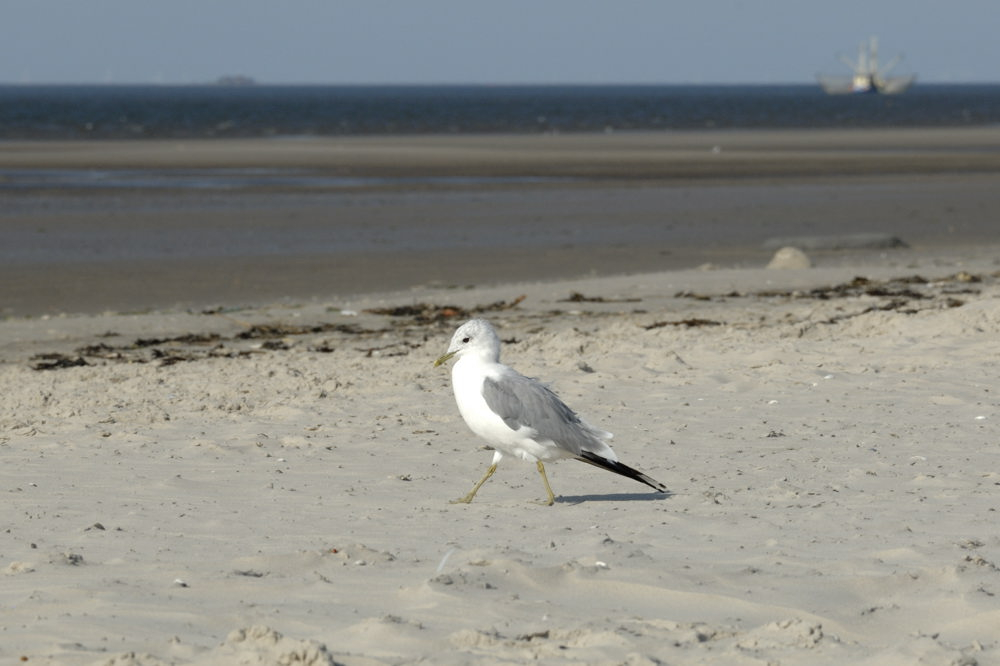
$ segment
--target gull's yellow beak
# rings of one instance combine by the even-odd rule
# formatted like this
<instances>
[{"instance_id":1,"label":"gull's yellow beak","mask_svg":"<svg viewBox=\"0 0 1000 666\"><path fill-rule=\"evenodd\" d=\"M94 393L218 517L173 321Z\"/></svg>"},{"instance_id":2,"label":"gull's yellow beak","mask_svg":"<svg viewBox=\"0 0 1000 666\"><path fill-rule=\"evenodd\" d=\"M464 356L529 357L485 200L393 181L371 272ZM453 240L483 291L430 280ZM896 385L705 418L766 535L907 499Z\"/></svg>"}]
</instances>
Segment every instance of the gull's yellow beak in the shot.
<instances>
[{"instance_id":1,"label":"gull's yellow beak","mask_svg":"<svg viewBox=\"0 0 1000 666\"><path fill-rule=\"evenodd\" d=\"M437 367L443 364L453 357L456 353L454 350L438 358L434 363L434 367Z\"/></svg>"}]
</instances>

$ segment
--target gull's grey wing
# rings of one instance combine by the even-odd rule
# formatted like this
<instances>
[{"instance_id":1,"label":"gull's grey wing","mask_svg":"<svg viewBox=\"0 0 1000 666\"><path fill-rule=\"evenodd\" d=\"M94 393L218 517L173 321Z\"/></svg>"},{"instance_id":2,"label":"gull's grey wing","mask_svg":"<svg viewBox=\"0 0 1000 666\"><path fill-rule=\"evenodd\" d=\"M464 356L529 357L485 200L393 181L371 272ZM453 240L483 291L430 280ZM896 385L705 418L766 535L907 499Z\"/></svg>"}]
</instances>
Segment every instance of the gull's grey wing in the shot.
<instances>
[{"instance_id":1,"label":"gull's grey wing","mask_svg":"<svg viewBox=\"0 0 1000 666\"><path fill-rule=\"evenodd\" d=\"M594 437L582 423L578 415L543 384L514 372L507 372L498 379L485 378L482 390L484 399L491 410L500 416L513 431L525 426L535 430L539 439L550 439L566 451L579 455L586 445L594 441Z\"/></svg>"}]
</instances>

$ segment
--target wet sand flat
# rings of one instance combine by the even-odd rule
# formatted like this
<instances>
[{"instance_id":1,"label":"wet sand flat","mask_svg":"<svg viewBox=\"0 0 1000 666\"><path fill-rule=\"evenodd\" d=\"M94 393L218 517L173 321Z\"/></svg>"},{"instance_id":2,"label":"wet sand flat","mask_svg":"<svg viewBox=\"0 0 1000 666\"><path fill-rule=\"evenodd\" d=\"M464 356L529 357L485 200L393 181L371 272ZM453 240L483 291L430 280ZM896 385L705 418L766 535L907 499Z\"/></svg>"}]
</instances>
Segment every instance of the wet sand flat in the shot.
<instances>
[{"instance_id":1,"label":"wet sand flat","mask_svg":"<svg viewBox=\"0 0 1000 666\"><path fill-rule=\"evenodd\" d=\"M8 143L0 146L0 169L38 174L68 173L69 186L7 187L0 191L0 311L9 315L202 306L353 294L431 284L494 284L515 280L618 274L704 265L749 266L765 263L770 253L761 248L768 239L874 232L897 236L916 251L979 248L996 242L994 211L1000 207L998 132L989 129L941 130L638 133L608 135L396 137L169 142ZM94 186L87 174L144 173L139 185ZM171 184L178 172L224 184L206 188ZM227 188L226 179L245 179L250 173L253 182Z\"/></svg>"},{"instance_id":2,"label":"wet sand flat","mask_svg":"<svg viewBox=\"0 0 1000 666\"><path fill-rule=\"evenodd\" d=\"M705 178L758 178L762 177L996 171L1000 160L1000 133L994 128L932 128L918 129L626 132L604 134L405 136L178 141L7 142L0 146L0 168L231 168L258 167L322 169L357 176L574 176L583 178L674 179Z\"/></svg>"}]
</instances>

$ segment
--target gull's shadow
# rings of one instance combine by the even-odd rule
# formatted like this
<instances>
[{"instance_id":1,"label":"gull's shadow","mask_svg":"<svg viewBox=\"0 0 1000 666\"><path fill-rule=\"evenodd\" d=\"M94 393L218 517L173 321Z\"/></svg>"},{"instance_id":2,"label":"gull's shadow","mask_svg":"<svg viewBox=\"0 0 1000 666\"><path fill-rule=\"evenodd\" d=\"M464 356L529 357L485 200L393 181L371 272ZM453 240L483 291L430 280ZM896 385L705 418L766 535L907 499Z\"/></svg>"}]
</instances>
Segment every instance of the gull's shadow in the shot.
<instances>
[{"instance_id":1,"label":"gull's shadow","mask_svg":"<svg viewBox=\"0 0 1000 666\"><path fill-rule=\"evenodd\" d=\"M660 492L650 492L597 494L581 495L561 495L556 498L556 503L578 504L586 502L638 501L662 501L673 497L674 493L668 491L664 493Z\"/></svg>"}]
</instances>

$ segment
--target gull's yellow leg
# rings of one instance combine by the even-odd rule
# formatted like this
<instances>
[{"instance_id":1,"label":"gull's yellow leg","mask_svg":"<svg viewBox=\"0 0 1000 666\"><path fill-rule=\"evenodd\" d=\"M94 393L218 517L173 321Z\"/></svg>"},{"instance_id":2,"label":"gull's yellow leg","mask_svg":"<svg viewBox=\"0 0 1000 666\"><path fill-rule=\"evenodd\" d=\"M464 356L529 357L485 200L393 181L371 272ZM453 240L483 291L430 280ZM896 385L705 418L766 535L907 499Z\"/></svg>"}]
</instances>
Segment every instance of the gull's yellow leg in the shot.
<instances>
[{"instance_id":1,"label":"gull's yellow leg","mask_svg":"<svg viewBox=\"0 0 1000 666\"><path fill-rule=\"evenodd\" d=\"M543 463L540 461L537 462L537 468L540 474L547 493L548 501L545 503L550 506L554 504L555 497L547 479Z\"/></svg>"},{"instance_id":2,"label":"gull's yellow leg","mask_svg":"<svg viewBox=\"0 0 1000 666\"><path fill-rule=\"evenodd\" d=\"M483 484L494 474L497 468L497 464L493 463L489 468L486 473L467 495L461 498L452 501L449 503L471 503L474 497Z\"/></svg>"}]
</instances>

